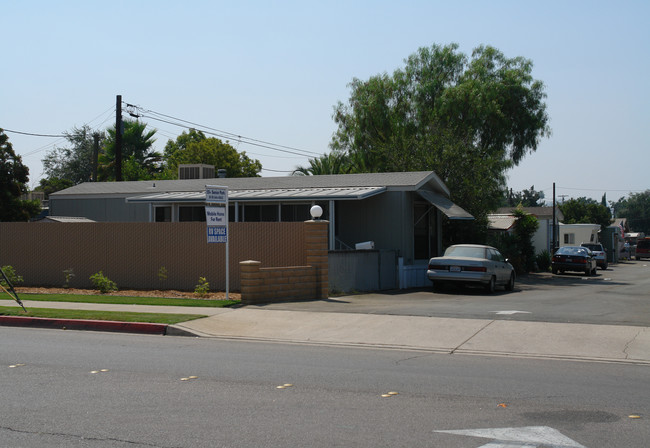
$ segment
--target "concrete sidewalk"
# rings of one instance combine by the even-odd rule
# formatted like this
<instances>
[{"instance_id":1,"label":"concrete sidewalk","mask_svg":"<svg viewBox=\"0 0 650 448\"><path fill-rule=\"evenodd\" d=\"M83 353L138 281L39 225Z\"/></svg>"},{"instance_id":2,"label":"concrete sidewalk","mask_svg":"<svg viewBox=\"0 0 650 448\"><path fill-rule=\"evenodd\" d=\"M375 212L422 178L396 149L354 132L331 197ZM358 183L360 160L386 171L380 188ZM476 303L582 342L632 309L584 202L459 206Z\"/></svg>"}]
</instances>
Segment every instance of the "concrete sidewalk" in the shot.
<instances>
[{"instance_id":1,"label":"concrete sidewalk","mask_svg":"<svg viewBox=\"0 0 650 448\"><path fill-rule=\"evenodd\" d=\"M58 302L25 302L25 306L35 308L88 309L117 311L200 314L207 317L170 326L167 334L185 334L207 337L317 344L394 348L453 354L471 354L618 362L650 365L650 328L633 326L550 323L501 320L446 318L435 317L384 315L353 313L271 310L252 307L232 308L205 308L91 304ZM0 301L0 306L18 305L11 301Z\"/></svg>"}]
</instances>

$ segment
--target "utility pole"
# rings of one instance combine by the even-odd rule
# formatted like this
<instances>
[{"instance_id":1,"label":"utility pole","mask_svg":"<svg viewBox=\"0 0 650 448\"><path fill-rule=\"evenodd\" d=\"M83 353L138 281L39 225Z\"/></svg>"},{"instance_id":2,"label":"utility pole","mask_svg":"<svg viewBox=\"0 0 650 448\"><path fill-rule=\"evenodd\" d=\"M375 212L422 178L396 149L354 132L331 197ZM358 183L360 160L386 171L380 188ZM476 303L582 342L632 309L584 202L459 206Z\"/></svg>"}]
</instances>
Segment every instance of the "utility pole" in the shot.
<instances>
[{"instance_id":1,"label":"utility pole","mask_svg":"<svg viewBox=\"0 0 650 448\"><path fill-rule=\"evenodd\" d=\"M121 95L117 95L116 100L116 122L115 145L115 181L122 181L122 105L122 99Z\"/></svg>"},{"instance_id":2,"label":"utility pole","mask_svg":"<svg viewBox=\"0 0 650 448\"><path fill-rule=\"evenodd\" d=\"M98 163L99 141L99 133L93 133L94 144L93 149L92 172L92 182L98 182Z\"/></svg>"},{"instance_id":3,"label":"utility pole","mask_svg":"<svg viewBox=\"0 0 650 448\"><path fill-rule=\"evenodd\" d=\"M552 227L553 225L552 234L552 249L551 254L552 256L555 251L556 247L556 203L555 199L556 195L555 186L555 181L553 184L553 210Z\"/></svg>"}]
</instances>

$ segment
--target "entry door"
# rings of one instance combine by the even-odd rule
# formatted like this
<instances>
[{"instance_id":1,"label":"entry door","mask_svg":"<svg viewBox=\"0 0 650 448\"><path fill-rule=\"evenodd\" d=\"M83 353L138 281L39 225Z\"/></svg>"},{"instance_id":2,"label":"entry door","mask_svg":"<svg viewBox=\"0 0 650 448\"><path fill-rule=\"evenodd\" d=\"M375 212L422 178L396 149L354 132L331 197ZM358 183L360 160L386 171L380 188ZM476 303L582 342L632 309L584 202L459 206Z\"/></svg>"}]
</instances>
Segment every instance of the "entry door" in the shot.
<instances>
[{"instance_id":1,"label":"entry door","mask_svg":"<svg viewBox=\"0 0 650 448\"><path fill-rule=\"evenodd\" d=\"M425 259L427 260L431 257L432 241L431 220L429 211L431 207L427 204L415 204L414 205L414 233L414 259L419 260Z\"/></svg>"}]
</instances>

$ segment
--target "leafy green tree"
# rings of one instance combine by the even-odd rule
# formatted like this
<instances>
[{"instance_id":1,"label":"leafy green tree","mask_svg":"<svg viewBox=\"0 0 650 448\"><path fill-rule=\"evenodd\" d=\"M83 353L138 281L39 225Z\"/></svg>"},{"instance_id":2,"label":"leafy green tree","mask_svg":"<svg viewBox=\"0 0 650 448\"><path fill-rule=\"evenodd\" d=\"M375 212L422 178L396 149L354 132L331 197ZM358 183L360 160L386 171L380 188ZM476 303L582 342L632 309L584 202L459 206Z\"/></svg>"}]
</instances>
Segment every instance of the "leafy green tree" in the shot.
<instances>
[{"instance_id":1,"label":"leafy green tree","mask_svg":"<svg viewBox=\"0 0 650 448\"><path fill-rule=\"evenodd\" d=\"M536 217L523 211L522 207L519 206L513 210L513 215L515 219L512 233L496 237L490 243L498 247L519 274L535 271L536 256L532 239L535 233L539 227L539 223Z\"/></svg>"},{"instance_id":2,"label":"leafy green tree","mask_svg":"<svg viewBox=\"0 0 650 448\"><path fill-rule=\"evenodd\" d=\"M91 180L93 169L94 131L86 125L79 128L74 128L69 132L64 132L65 137L68 142L68 147L56 147L51 151L48 152L42 161L47 178L65 180L69 181L74 185ZM103 143L105 137L103 133L99 133L99 142L100 148ZM53 186L58 182L53 180L49 186Z\"/></svg>"},{"instance_id":3,"label":"leafy green tree","mask_svg":"<svg viewBox=\"0 0 650 448\"><path fill-rule=\"evenodd\" d=\"M190 129L189 132L182 132L175 140L168 140L165 146L163 156L165 160L172 159L176 153L184 151L190 143L197 143L207 139L203 132L194 129Z\"/></svg>"},{"instance_id":4,"label":"leafy green tree","mask_svg":"<svg viewBox=\"0 0 650 448\"><path fill-rule=\"evenodd\" d=\"M227 177L257 177L263 166L258 160L249 158L245 152L239 152L227 142L212 137L208 138L202 132L191 130L189 134L184 132L177 138L176 142L168 141L165 150L165 162L160 178L177 179L179 164L203 164L214 165L216 169L225 169Z\"/></svg>"},{"instance_id":5,"label":"leafy green tree","mask_svg":"<svg viewBox=\"0 0 650 448\"><path fill-rule=\"evenodd\" d=\"M309 166L305 167L298 166L292 174L295 175L313 175L336 174L345 174L350 173L353 169L352 163L347 154L339 151L333 151L316 158L309 159Z\"/></svg>"},{"instance_id":6,"label":"leafy green tree","mask_svg":"<svg viewBox=\"0 0 650 448\"><path fill-rule=\"evenodd\" d=\"M21 157L14 152L13 147L3 129L0 129L0 222L15 221L26 221L35 216L40 212L40 206L38 201L29 201L21 199L21 196L27 192L26 185L28 181L29 169L27 166L23 165Z\"/></svg>"},{"instance_id":7,"label":"leafy green tree","mask_svg":"<svg viewBox=\"0 0 650 448\"><path fill-rule=\"evenodd\" d=\"M156 130L146 130L146 124L138 121L123 120L122 147L122 178L126 181L147 180L155 178L161 170L162 155L152 149L155 139ZM115 140L116 136L115 127L107 129L108 136L105 141L99 157L99 181L115 181L115 165L116 149Z\"/></svg>"},{"instance_id":8,"label":"leafy green tree","mask_svg":"<svg viewBox=\"0 0 650 448\"><path fill-rule=\"evenodd\" d=\"M50 194L59 191L66 189L75 185L72 180L66 179L62 179L55 177L50 177L46 178L42 178L39 183L39 186L34 189L36 191L41 191L45 193L46 200L48 199Z\"/></svg>"},{"instance_id":9,"label":"leafy green tree","mask_svg":"<svg viewBox=\"0 0 650 448\"><path fill-rule=\"evenodd\" d=\"M572 198L560 204L559 207L564 217L564 224L587 223L600 224L601 228L605 228L611 224L611 216L609 208L605 206L593 199L584 197L581 197L576 199Z\"/></svg>"},{"instance_id":10,"label":"leafy green tree","mask_svg":"<svg viewBox=\"0 0 650 448\"><path fill-rule=\"evenodd\" d=\"M521 204L524 207L539 207L544 206L545 202L544 201L545 196L543 191L536 191L533 184L529 189L525 189L520 192L514 192L510 188L505 195L502 206L507 207L516 207Z\"/></svg>"},{"instance_id":11,"label":"leafy green tree","mask_svg":"<svg viewBox=\"0 0 650 448\"><path fill-rule=\"evenodd\" d=\"M477 217L477 224L483 225L488 212L499 206L505 186L505 171L520 162L528 152L535 151L541 139L550 134L543 83L532 78L532 62L521 57L507 58L495 48L481 46L475 50L470 58L459 52L456 44L445 46L434 45L430 48L421 48L405 61L405 67L392 73L374 76L365 81L354 79L350 85L351 94L347 104L340 102L335 108L334 119L338 127L330 145L333 150L347 153L353 162L362 162L353 168L353 172L377 172L431 170L436 172L451 190L451 199Z\"/></svg>"},{"instance_id":12,"label":"leafy green tree","mask_svg":"<svg viewBox=\"0 0 650 448\"><path fill-rule=\"evenodd\" d=\"M650 235L650 189L643 192L630 194L628 198L622 198L617 201L612 201L611 205L615 212L615 217L622 217L627 218L628 225L632 231L639 232L643 232L647 235Z\"/></svg>"}]
</instances>

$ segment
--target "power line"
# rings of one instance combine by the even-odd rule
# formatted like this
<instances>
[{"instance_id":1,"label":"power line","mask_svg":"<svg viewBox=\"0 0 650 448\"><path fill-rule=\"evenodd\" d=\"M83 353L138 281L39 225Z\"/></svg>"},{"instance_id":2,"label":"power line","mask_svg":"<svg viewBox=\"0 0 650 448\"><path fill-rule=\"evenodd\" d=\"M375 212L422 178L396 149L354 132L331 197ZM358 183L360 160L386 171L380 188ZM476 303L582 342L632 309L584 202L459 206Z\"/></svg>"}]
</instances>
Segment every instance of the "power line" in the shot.
<instances>
[{"instance_id":1,"label":"power line","mask_svg":"<svg viewBox=\"0 0 650 448\"><path fill-rule=\"evenodd\" d=\"M60 138L64 138L67 136L63 135L45 134L32 133L5 129L3 128L4 131L7 132L31 136L45 137Z\"/></svg>"},{"instance_id":2,"label":"power line","mask_svg":"<svg viewBox=\"0 0 650 448\"><path fill-rule=\"evenodd\" d=\"M303 157L310 157L306 154L270 146L259 143L255 143L254 141L246 141L239 139L237 140L243 143L276 151L292 154ZM141 115L141 117L150 119L181 127L186 128L188 126L181 124L148 115ZM233 136L240 137L233 134L227 135L222 134L217 132L207 131L208 130L196 129L207 134L212 135L226 139L231 139ZM314 155L317 153L309 153ZM209 127L204 129L210 129Z\"/></svg>"},{"instance_id":3,"label":"power line","mask_svg":"<svg viewBox=\"0 0 650 448\"><path fill-rule=\"evenodd\" d=\"M208 134L217 136L226 139L232 139L243 143L268 149L306 157L315 156L319 156L321 154L311 151L252 138L189 121L151 110L145 109L139 106L125 103L127 107L139 111L137 112L128 112L133 116L147 118L159 121L181 127L186 128L190 125L194 128ZM163 117L170 120L165 120L159 117ZM158 116L158 117L152 116L152 114ZM209 130L214 132L204 131Z\"/></svg>"},{"instance_id":4,"label":"power line","mask_svg":"<svg viewBox=\"0 0 650 448\"><path fill-rule=\"evenodd\" d=\"M281 173L292 173L296 170L288 170L290 171L284 170L277 170L265 168L262 168L262 171L267 171Z\"/></svg>"}]
</instances>

